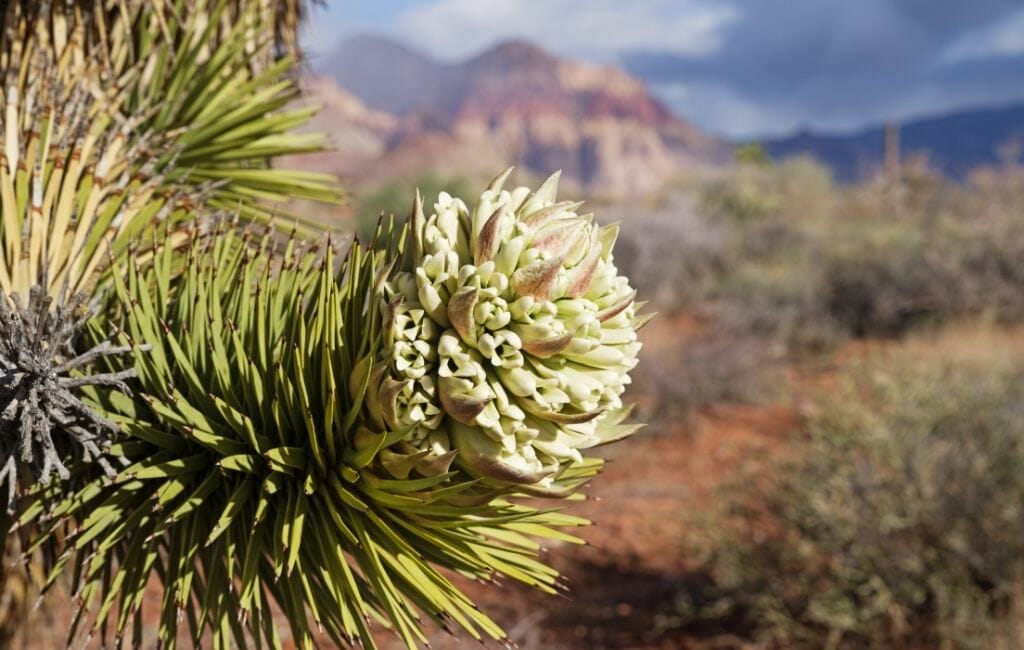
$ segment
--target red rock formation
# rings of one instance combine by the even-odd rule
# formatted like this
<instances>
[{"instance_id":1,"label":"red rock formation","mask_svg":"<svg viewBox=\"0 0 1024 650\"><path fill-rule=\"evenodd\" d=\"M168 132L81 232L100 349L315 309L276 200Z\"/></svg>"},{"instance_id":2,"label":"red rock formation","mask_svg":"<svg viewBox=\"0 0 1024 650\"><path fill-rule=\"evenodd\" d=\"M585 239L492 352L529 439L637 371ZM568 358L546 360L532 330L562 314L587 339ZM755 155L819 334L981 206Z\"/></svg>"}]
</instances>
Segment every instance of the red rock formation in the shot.
<instances>
[{"instance_id":1,"label":"red rock formation","mask_svg":"<svg viewBox=\"0 0 1024 650\"><path fill-rule=\"evenodd\" d=\"M313 94L326 108L320 124L335 133L341 153L336 157L339 172L357 182L417 173L428 168L439 174L487 174L509 162L538 175L562 168L564 182L589 195L612 198L653 193L682 170L722 164L728 160L728 147L671 114L640 82L620 70L562 60L529 43L517 40L502 44L460 64L438 64L399 45L365 36L339 49L334 76L368 107L322 78L309 86ZM376 57L357 56L367 52L378 52Z\"/></svg>"}]
</instances>

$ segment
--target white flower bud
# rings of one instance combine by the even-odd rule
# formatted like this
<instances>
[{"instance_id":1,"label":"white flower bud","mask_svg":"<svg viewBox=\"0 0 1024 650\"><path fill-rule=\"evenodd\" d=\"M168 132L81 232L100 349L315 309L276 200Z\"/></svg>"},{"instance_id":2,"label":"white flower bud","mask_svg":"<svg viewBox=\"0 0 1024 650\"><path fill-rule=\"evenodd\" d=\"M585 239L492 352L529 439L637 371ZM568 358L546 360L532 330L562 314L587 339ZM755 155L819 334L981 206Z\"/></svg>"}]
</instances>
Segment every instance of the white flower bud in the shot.
<instances>
[{"instance_id":1,"label":"white flower bud","mask_svg":"<svg viewBox=\"0 0 1024 650\"><path fill-rule=\"evenodd\" d=\"M417 219L417 258L387 286L404 300L394 317L395 335L385 338L393 374L406 382L395 401L400 421L419 424L408 442L439 455L457 449L456 461L472 473L499 484L551 485L564 465L582 462L582 450L601 443L610 430L621 438L621 413L605 427L605 414L622 410L621 396L639 352L632 290L611 261L617 226L599 228L589 215L578 215L579 203L556 201L558 178L556 173L534 193L527 188L504 191L500 176L480 197L471 212L462 201L442 192L430 215Z\"/></svg>"}]
</instances>

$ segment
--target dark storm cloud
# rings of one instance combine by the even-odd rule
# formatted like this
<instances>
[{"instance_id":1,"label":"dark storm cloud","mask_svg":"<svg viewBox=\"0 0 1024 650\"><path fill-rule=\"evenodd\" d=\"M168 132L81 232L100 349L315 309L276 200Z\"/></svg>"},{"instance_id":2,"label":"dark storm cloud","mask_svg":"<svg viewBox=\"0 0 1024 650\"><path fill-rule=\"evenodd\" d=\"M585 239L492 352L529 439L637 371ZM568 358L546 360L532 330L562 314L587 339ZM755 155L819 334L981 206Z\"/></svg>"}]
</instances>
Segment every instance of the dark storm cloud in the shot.
<instances>
[{"instance_id":1,"label":"dark storm cloud","mask_svg":"<svg viewBox=\"0 0 1024 650\"><path fill-rule=\"evenodd\" d=\"M1020 56L976 56L963 60L951 55L959 43L974 36L984 46L985 33L1020 15L1023 5L1017 0L830 0L736 0L737 18L721 29L719 49L701 57L654 51L632 51L622 56L626 68L648 80L678 110L708 128L733 135L790 130L800 125L850 129L865 123L1024 97L1024 67Z\"/></svg>"}]
</instances>

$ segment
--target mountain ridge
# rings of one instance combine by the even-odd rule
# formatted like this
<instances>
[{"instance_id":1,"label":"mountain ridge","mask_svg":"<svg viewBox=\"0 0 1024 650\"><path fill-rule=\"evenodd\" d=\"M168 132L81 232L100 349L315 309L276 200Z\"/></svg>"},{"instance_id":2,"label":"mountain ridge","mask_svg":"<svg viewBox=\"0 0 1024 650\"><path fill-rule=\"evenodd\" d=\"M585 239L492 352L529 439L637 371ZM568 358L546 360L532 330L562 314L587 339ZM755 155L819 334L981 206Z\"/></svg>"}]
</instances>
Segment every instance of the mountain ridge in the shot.
<instances>
[{"instance_id":1,"label":"mountain ridge","mask_svg":"<svg viewBox=\"0 0 1024 650\"><path fill-rule=\"evenodd\" d=\"M332 96L342 91L361 103L368 112L378 111L395 117L393 130L378 134L380 157L338 171L356 179L382 173L401 173L429 163L431 169L458 174L461 167L495 166L499 170L511 162L538 176L560 168L568 184L591 196L619 197L652 194L681 171L729 164L731 147L672 114L640 81L618 68L598 66L562 59L525 39L502 42L460 62L439 62L401 43L382 36L358 35L341 42L332 57L320 63L314 93L330 115ZM348 129L354 116L343 118L320 120L323 126ZM337 85L337 92L326 88L327 82Z\"/></svg>"},{"instance_id":2,"label":"mountain ridge","mask_svg":"<svg viewBox=\"0 0 1024 650\"><path fill-rule=\"evenodd\" d=\"M998 164L1008 157L1020 161L1020 151L1014 157L1013 148L1019 148L1024 140L1024 102L1011 102L1000 106L971 108L907 120L899 124L900 146L903 156L925 153L931 166L949 176L962 179L978 166ZM875 124L852 132L837 134L804 130L787 137L766 139L759 141L771 157L780 158L798 154L809 154L830 168L839 180L848 181L857 180L882 165L885 126Z\"/></svg>"}]
</instances>

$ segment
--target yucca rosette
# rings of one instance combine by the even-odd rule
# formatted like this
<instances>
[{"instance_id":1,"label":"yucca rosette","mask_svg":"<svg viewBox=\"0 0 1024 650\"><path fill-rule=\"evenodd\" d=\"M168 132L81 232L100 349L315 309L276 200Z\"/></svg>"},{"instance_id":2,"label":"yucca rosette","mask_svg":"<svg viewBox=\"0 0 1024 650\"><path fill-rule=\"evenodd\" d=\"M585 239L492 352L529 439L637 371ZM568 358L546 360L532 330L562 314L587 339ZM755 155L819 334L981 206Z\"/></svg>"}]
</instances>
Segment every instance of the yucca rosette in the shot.
<instances>
[{"instance_id":1,"label":"yucca rosette","mask_svg":"<svg viewBox=\"0 0 1024 650\"><path fill-rule=\"evenodd\" d=\"M381 303L385 313L384 362L371 379L378 408L389 427L409 430L405 440L424 460L450 452L467 472L492 484L521 486L540 493L563 490L559 478L568 467L584 463L583 450L627 436L638 427L622 424L630 409L621 401L640 347L636 329L642 324L633 290L614 265L612 253L618 226L598 226L591 215L578 213L582 203L556 200L559 174L552 175L535 193L526 187L504 190L510 169L491 182L472 210L461 200L442 192L428 217L418 196L414 207L405 264L385 285Z\"/></svg>"},{"instance_id":2,"label":"yucca rosette","mask_svg":"<svg viewBox=\"0 0 1024 650\"><path fill-rule=\"evenodd\" d=\"M353 246L339 262L331 241L307 242L237 229L236 223L194 223L184 260L179 250L164 246L151 264L129 260L125 276L114 276L115 290L125 312L117 316L118 342L131 353L106 357L100 366L134 369L130 395L94 385L83 387L84 403L121 429L108 452L124 465L114 477L96 475L74 492L58 492L40 537L49 541L68 528L49 585L68 567L78 613L69 633L69 644L89 627L113 640L109 647L140 647L145 634L161 647L282 648L284 623L294 647L376 647L381 627L391 627L406 648L429 646L428 625L463 630L473 638L503 640L507 636L450 578L452 573L490 583L506 577L552 594L565 590L556 571L537 557L543 540L582 543L571 532L586 520L505 499L440 467L452 459L402 454L398 444L406 432L380 428L364 407L367 374L361 391L347 392L343 384L379 355L382 319L374 299L389 248ZM17 523L36 520L40 508L31 503ZM141 614L144 602L159 609L159 621Z\"/></svg>"}]
</instances>

